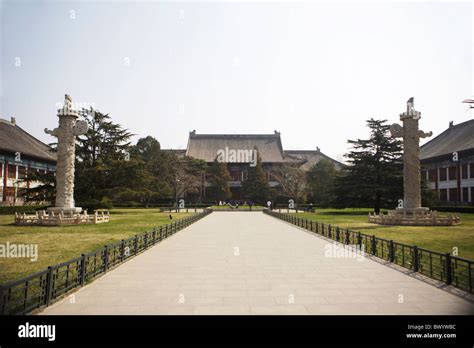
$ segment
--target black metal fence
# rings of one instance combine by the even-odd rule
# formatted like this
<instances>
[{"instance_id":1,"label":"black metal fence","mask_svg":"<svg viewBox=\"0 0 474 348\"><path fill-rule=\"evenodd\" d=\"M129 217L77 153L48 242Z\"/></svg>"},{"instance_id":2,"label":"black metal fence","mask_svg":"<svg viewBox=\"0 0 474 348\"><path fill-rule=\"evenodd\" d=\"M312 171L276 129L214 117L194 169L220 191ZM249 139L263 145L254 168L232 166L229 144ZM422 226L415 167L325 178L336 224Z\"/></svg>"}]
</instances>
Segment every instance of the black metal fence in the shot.
<instances>
[{"instance_id":1,"label":"black metal fence","mask_svg":"<svg viewBox=\"0 0 474 348\"><path fill-rule=\"evenodd\" d=\"M156 244L207 215L212 211L205 211L198 214L183 218L169 224L161 226L152 230L104 247L96 251L84 254L79 257L51 267L22 279L7 283L0 286L0 314L26 314L36 309L49 305L73 289L80 287L141 252Z\"/></svg>"},{"instance_id":2,"label":"black metal fence","mask_svg":"<svg viewBox=\"0 0 474 348\"><path fill-rule=\"evenodd\" d=\"M159 206L159 207L162 212L187 212L185 213L192 212L197 213L199 209L200 210L204 210L213 204L186 204L184 208L181 208L175 205L169 206L171 205L167 205Z\"/></svg>"},{"instance_id":3,"label":"black metal fence","mask_svg":"<svg viewBox=\"0 0 474 348\"><path fill-rule=\"evenodd\" d=\"M473 279L472 274L474 261L450 255L449 253L442 253L377 237L374 235L367 235L360 232L342 228L299 217L295 214L280 213L275 211L265 210L265 213L293 224L330 239L348 245L357 245L367 254L377 257L432 278L466 291L473 293Z\"/></svg>"}]
</instances>

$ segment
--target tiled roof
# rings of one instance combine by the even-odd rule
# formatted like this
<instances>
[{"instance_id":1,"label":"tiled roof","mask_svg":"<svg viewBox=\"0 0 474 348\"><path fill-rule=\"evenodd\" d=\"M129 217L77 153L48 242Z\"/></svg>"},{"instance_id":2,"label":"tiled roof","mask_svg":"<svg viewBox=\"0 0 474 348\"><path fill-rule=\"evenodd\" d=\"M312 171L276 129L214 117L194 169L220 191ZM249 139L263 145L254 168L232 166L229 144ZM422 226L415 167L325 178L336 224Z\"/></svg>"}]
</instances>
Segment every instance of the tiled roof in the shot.
<instances>
[{"instance_id":1,"label":"tiled roof","mask_svg":"<svg viewBox=\"0 0 474 348\"><path fill-rule=\"evenodd\" d=\"M425 159L440 156L474 148L474 119L455 125L451 126L443 132L425 144L420 149L420 159Z\"/></svg>"},{"instance_id":2,"label":"tiled roof","mask_svg":"<svg viewBox=\"0 0 474 348\"><path fill-rule=\"evenodd\" d=\"M226 147L230 150L253 150L256 145L260 156L263 162L270 163L285 162L285 155L282 147L279 133L271 134L198 134L191 132L189 136L186 155L203 160L207 162L212 162L218 154L218 150L225 151Z\"/></svg>"},{"instance_id":3,"label":"tiled roof","mask_svg":"<svg viewBox=\"0 0 474 348\"><path fill-rule=\"evenodd\" d=\"M194 131L189 133L188 145L186 150L163 150L180 156L184 155L210 162L214 161L220 149L225 151L226 146L230 150L251 150L256 146L264 163L295 163L300 165L305 170L307 170L322 158L326 158L334 163L337 169L341 169L345 165L316 150L283 150L280 133L275 131L275 134L198 134Z\"/></svg>"},{"instance_id":4,"label":"tiled roof","mask_svg":"<svg viewBox=\"0 0 474 348\"><path fill-rule=\"evenodd\" d=\"M332 162L337 170L341 169L346 166L342 163L324 154L319 150L286 150L285 153L288 157L292 157L304 161L304 163L301 168L305 170L309 170L313 166L319 162L322 157Z\"/></svg>"},{"instance_id":5,"label":"tiled roof","mask_svg":"<svg viewBox=\"0 0 474 348\"><path fill-rule=\"evenodd\" d=\"M57 162L57 156L48 145L40 141L25 131L16 124L0 118L0 151L11 153L13 154L19 152L24 156L52 162Z\"/></svg>"}]
</instances>

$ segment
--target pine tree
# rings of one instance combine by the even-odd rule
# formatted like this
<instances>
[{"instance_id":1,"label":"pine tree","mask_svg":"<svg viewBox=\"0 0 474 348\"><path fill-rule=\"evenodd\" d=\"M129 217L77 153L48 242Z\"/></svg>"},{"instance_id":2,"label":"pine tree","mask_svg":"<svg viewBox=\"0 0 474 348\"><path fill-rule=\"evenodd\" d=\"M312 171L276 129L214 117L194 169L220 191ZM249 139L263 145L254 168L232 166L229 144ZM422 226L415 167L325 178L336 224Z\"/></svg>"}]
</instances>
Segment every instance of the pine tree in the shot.
<instances>
[{"instance_id":1,"label":"pine tree","mask_svg":"<svg viewBox=\"0 0 474 348\"><path fill-rule=\"evenodd\" d=\"M321 160L310 168L307 174L308 189L311 200L319 206L326 207L330 206L334 199L334 184L337 173L337 171L333 163L325 158L321 158Z\"/></svg>"},{"instance_id":2,"label":"pine tree","mask_svg":"<svg viewBox=\"0 0 474 348\"><path fill-rule=\"evenodd\" d=\"M130 166L126 162L126 152L129 148L130 144L129 140L132 134L118 124L112 122L109 116L91 108L82 110L81 114L90 127L87 133L77 138L76 151L76 164L75 197L79 203L83 202L100 201L111 194L111 190L115 187L113 182L117 180L114 168L118 166ZM135 179L128 176L130 181Z\"/></svg>"},{"instance_id":3,"label":"pine tree","mask_svg":"<svg viewBox=\"0 0 474 348\"><path fill-rule=\"evenodd\" d=\"M258 204L265 205L266 200L270 198L270 187L267 181L266 174L263 168L262 161L257 149L255 148L257 155L257 161L254 167L250 166L248 171L248 175L247 179L243 182L242 187L242 194L246 199Z\"/></svg>"},{"instance_id":4,"label":"pine tree","mask_svg":"<svg viewBox=\"0 0 474 348\"><path fill-rule=\"evenodd\" d=\"M228 182L231 181L231 177L227 167L227 163L219 162L216 158L210 167L208 173L208 181L210 184L208 191L208 197L216 201L225 201L231 197L231 192L229 187Z\"/></svg>"},{"instance_id":5,"label":"pine tree","mask_svg":"<svg viewBox=\"0 0 474 348\"><path fill-rule=\"evenodd\" d=\"M170 198L173 194L173 190L170 184L170 168L171 164L168 157L161 149L160 143L152 135L138 140L137 144L130 149L131 158L138 158L144 162L144 167L150 177L147 187L149 191L148 195L144 199L147 203L157 199Z\"/></svg>"},{"instance_id":6,"label":"pine tree","mask_svg":"<svg viewBox=\"0 0 474 348\"><path fill-rule=\"evenodd\" d=\"M55 179L56 181L55 173L51 171L45 172L41 172L38 170L33 169L29 169L26 178L21 181L28 183L36 183L35 187L30 187L26 189L26 200L29 202L48 202L54 204L56 195L55 188Z\"/></svg>"},{"instance_id":7,"label":"pine tree","mask_svg":"<svg viewBox=\"0 0 474 348\"><path fill-rule=\"evenodd\" d=\"M403 181L402 148L401 141L391 137L389 131L390 126L386 124L387 120L376 120L372 118L366 122L370 130L370 138L365 140L360 139L347 141L352 145L352 150L344 156L348 159L349 164L344 175L339 176L336 181L336 202L341 206L363 207L372 206L375 212L379 213L381 208L392 208L396 206L398 199L403 198Z\"/></svg>"},{"instance_id":8,"label":"pine tree","mask_svg":"<svg viewBox=\"0 0 474 348\"><path fill-rule=\"evenodd\" d=\"M77 137L76 156L78 161L87 163L93 166L99 163L106 164L114 160L122 160L124 157L124 152L130 148L130 139L133 134L126 130L122 126L111 121L111 117L96 110L91 107L90 109L83 109L80 114L88 124L89 128L88 132L83 136Z\"/></svg>"}]
</instances>

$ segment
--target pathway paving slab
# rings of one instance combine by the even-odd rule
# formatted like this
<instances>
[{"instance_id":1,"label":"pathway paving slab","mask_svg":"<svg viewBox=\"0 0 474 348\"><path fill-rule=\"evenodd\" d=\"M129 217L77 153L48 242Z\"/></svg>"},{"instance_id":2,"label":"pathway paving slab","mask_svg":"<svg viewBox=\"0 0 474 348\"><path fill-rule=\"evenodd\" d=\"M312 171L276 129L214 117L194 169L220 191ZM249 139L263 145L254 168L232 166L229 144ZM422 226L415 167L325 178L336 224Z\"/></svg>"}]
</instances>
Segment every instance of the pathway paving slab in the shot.
<instances>
[{"instance_id":1,"label":"pathway paving slab","mask_svg":"<svg viewBox=\"0 0 474 348\"><path fill-rule=\"evenodd\" d=\"M410 275L405 270L387 266L369 258L344 258L328 257L325 250L332 242L297 227L262 213L250 212L214 212L127 262L70 295L43 310L40 314L50 315L71 314L280 314L292 315L313 314L474 314L474 303L455 295L464 293L423 277Z\"/></svg>"}]
</instances>

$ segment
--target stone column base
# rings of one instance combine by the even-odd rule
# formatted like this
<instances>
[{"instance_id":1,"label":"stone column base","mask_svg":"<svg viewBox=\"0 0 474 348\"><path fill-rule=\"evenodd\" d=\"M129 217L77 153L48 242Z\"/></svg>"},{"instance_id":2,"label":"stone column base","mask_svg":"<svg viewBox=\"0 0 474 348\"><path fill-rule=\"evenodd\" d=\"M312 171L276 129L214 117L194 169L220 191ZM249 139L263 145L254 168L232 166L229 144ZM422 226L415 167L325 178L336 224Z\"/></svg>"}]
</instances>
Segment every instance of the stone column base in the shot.
<instances>
[{"instance_id":1,"label":"stone column base","mask_svg":"<svg viewBox=\"0 0 474 348\"><path fill-rule=\"evenodd\" d=\"M110 216L108 210L104 210L94 211L94 214L88 215L86 210L82 211L81 207L71 208L66 208L54 207L47 210L36 211L34 215L23 213L15 213L15 225L45 225L52 226L69 225L92 224L96 224L105 223L110 221Z\"/></svg>"},{"instance_id":2,"label":"stone column base","mask_svg":"<svg viewBox=\"0 0 474 348\"><path fill-rule=\"evenodd\" d=\"M447 214L447 216L440 216L437 211L430 211L429 208L423 207L418 207L416 208L399 208L389 211L386 215L382 214L376 214L369 213L368 222L384 225L430 226L448 226L460 224L460 217L455 214Z\"/></svg>"},{"instance_id":3,"label":"stone column base","mask_svg":"<svg viewBox=\"0 0 474 348\"><path fill-rule=\"evenodd\" d=\"M61 213L66 214L77 214L82 212L82 208L80 207L51 207L46 209L47 213L52 213L57 214Z\"/></svg>"}]
</instances>

